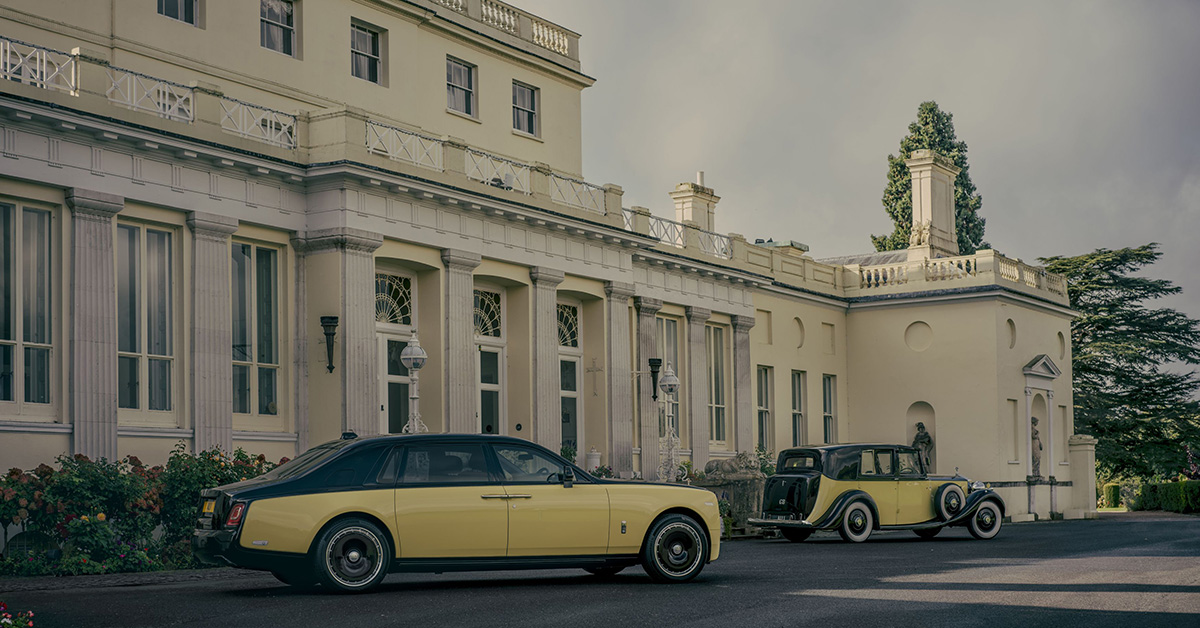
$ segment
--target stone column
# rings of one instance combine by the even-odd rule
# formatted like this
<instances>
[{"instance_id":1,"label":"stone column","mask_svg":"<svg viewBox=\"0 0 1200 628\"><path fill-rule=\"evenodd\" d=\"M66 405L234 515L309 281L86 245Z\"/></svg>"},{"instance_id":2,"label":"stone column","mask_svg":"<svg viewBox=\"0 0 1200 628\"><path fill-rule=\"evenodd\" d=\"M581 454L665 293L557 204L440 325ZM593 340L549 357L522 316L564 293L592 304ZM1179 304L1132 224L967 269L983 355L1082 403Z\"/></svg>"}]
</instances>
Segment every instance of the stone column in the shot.
<instances>
[{"instance_id":1,"label":"stone column","mask_svg":"<svg viewBox=\"0 0 1200 628\"><path fill-rule=\"evenodd\" d=\"M1074 434L1068 438L1068 446L1071 480L1071 508L1064 513L1064 518L1093 518L1097 517L1095 496L1096 486L1095 457L1095 447L1098 441L1093 437L1081 434Z\"/></svg>"},{"instance_id":2,"label":"stone column","mask_svg":"<svg viewBox=\"0 0 1200 628\"><path fill-rule=\"evenodd\" d=\"M756 444L754 439L755 409L752 396L755 390L753 372L754 367L751 362L751 350L750 329L755 325L755 318L748 316L736 315L731 317L733 336L732 340L733 382L733 407L735 446L735 451L755 452ZM770 442L769 434L764 440Z\"/></svg>"},{"instance_id":3,"label":"stone column","mask_svg":"<svg viewBox=\"0 0 1200 628\"><path fill-rule=\"evenodd\" d=\"M640 439L641 445L640 464L641 474L644 479L651 480L657 478L659 463L659 440L662 435L658 418L658 405L653 398L652 383L649 377L638 377L638 385L635 389L640 423ZM634 370L648 369L648 359L659 356L656 341L656 313L663 307L662 300L639 296L633 299L637 313L637 357ZM662 368L664 373L666 366L665 361ZM680 365L671 365L677 369Z\"/></svg>"},{"instance_id":4,"label":"stone column","mask_svg":"<svg viewBox=\"0 0 1200 628\"><path fill-rule=\"evenodd\" d=\"M707 402L708 389L707 372L707 357L705 331L705 322L711 317L711 310L697 307L687 307L685 311L687 318L687 342L688 368L687 372L688 414L690 418L691 457L694 469L702 470L708 461L710 432L709 428Z\"/></svg>"},{"instance_id":5,"label":"stone column","mask_svg":"<svg viewBox=\"0 0 1200 628\"><path fill-rule=\"evenodd\" d=\"M200 212L188 212L187 224L193 235L191 276L191 324L189 332L190 355L188 364L190 388L189 408L194 435L194 450L198 452L217 447L226 452L232 452L232 352L230 267L231 263L230 236L238 228L238 220Z\"/></svg>"},{"instance_id":6,"label":"stone column","mask_svg":"<svg viewBox=\"0 0 1200 628\"><path fill-rule=\"evenodd\" d=\"M530 276L533 286L533 313L532 330L533 354L533 426L535 441L553 451L560 451L562 442L560 387L560 374L558 362L559 344L557 322L557 287L564 279L563 271L542 267L530 268Z\"/></svg>"},{"instance_id":7,"label":"stone column","mask_svg":"<svg viewBox=\"0 0 1200 628\"><path fill-rule=\"evenodd\" d=\"M118 456L117 413L117 338L115 268L113 241L113 219L124 207L124 197L71 187L66 194L66 202L72 213L70 318L72 331L69 354L68 415L73 425L73 451L93 459L106 458L114 462Z\"/></svg>"},{"instance_id":8,"label":"stone column","mask_svg":"<svg viewBox=\"0 0 1200 628\"><path fill-rule=\"evenodd\" d=\"M310 298L321 298L326 305L338 313L339 319L335 342L335 375L342 390L341 415L342 429L362 435L374 435L380 432L378 403L380 387L375 325L374 251L382 245L382 236L368 231L344 227L306 232L302 242L308 266L338 263L336 274L341 283L340 301L329 305L327 296L309 294ZM311 314L318 317L327 311L313 311L309 308ZM331 261L325 256L337 256Z\"/></svg>"},{"instance_id":9,"label":"stone column","mask_svg":"<svg viewBox=\"0 0 1200 628\"><path fill-rule=\"evenodd\" d=\"M631 352L630 348L631 336L628 306L628 300L634 293L634 284L610 281L605 283L606 301L608 369L610 451L609 462L620 477L631 477L633 472L632 454L633 440L633 416Z\"/></svg>"},{"instance_id":10,"label":"stone column","mask_svg":"<svg viewBox=\"0 0 1200 628\"><path fill-rule=\"evenodd\" d=\"M474 340L474 291L473 270L481 264L481 256L477 253L459 250L443 249L442 260L445 266L445 310L446 314L444 407L446 415L444 423L450 433L477 433L481 430L476 419L477 405L477 375L476 352Z\"/></svg>"}]
</instances>

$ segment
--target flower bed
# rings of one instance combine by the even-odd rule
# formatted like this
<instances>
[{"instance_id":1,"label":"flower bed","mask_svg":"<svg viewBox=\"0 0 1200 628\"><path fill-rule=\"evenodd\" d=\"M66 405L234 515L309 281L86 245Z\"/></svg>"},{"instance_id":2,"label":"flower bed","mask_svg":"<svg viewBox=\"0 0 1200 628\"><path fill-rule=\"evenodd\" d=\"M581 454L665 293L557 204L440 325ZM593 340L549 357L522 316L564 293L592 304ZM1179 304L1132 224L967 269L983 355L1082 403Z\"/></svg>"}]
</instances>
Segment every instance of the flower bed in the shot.
<instances>
[{"instance_id":1,"label":"flower bed","mask_svg":"<svg viewBox=\"0 0 1200 628\"><path fill-rule=\"evenodd\" d=\"M59 456L57 469L45 463L30 471L14 468L0 479L0 525L7 541L5 554L0 560L0 575L73 575L198 567L189 548L200 490L254 477L277 467L262 455L253 456L238 448L231 456L214 449L193 455L187 452L182 442L175 447L166 465L148 467L132 455L118 462L93 461L84 456Z\"/></svg>"}]
</instances>

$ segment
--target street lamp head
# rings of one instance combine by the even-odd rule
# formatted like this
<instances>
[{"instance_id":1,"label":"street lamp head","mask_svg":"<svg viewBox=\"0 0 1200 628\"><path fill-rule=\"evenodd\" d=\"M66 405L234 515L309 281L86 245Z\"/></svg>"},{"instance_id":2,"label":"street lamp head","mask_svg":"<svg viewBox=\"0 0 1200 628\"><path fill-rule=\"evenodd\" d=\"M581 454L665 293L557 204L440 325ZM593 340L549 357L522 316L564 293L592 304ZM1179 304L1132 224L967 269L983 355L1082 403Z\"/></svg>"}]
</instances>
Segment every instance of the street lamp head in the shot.
<instances>
[{"instance_id":1,"label":"street lamp head","mask_svg":"<svg viewBox=\"0 0 1200 628\"><path fill-rule=\"evenodd\" d=\"M403 350L401 351L400 358L401 363L408 369L412 371L419 371L425 364L428 358L427 354L420 346L415 331Z\"/></svg>"},{"instance_id":2,"label":"street lamp head","mask_svg":"<svg viewBox=\"0 0 1200 628\"><path fill-rule=\"evenodd\" d=\"M675 393L679 389L680 381L672 367L671 363L668 362L666 366L662 377L659 382L659 386L663 393L670 395Z\"/></svg>"}]
</instances>

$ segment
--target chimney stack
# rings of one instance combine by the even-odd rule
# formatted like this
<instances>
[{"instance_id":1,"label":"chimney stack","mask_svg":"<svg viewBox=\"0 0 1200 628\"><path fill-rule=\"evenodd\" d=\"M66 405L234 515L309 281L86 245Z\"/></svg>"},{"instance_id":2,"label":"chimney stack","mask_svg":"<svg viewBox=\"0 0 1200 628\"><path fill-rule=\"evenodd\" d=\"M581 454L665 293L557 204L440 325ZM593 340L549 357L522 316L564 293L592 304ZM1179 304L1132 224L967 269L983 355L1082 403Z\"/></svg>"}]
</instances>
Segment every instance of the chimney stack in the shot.
<instances>
[{"instance_id":1,"label":"chimney stack","mask_svg":"<svg viewBox=\"0 0 1200 628\"><path fill-rule=\"evenodd\" d=\"M961 171L949 159L932 150L923 149L914 151L909 159L905 161L912 178L912 222L908 258L911 262L916 260L959 255L956 232L956 223L954 201L956 176Z\"/></svg>"},{"instance_id":2,"label":"chimney stack","mask_svg":"<svg viewBox=\"0 0 1200 628\"><path fill-rule=\"evenodd\" d=\"M696 183L680 183L670 194L675 203L676 222L693 221L702 229L710 231L714 230L715 207L720 198L714 194L713 189L704 186L704 171L698 171L696 175Z\"/></svg>"}]
</instances>

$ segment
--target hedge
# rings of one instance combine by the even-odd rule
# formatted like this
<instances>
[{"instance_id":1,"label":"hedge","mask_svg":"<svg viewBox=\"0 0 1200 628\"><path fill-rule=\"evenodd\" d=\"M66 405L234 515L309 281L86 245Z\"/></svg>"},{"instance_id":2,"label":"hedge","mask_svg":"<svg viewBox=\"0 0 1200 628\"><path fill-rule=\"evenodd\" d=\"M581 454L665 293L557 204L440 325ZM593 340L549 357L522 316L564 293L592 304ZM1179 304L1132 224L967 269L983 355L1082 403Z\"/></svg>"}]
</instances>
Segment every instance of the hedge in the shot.
<instances>
[{"instance_id":1,"label":"hedge","mask_svg":"<svg viewBox=\"0 0 1200 628\"><path fill-rule=\"evenodd\" d=\"M1143 484L1132 507L1136 510L1163 510L1183 513L1200 512L1200 480L1188 480L1176 482Z\"/></svg>"},{"instance_id":2,"label":"hedge","mask_svg":"<svg viewBox=\"0 0 1200 628\"><path fill-rule=\"evenodd\" d=\"M1104 503L1106 507L1113 508L1120 506L1120 484L1116 483L1108 483L1103 486L1103 491Z\"/></svg>"}]
</instances>

